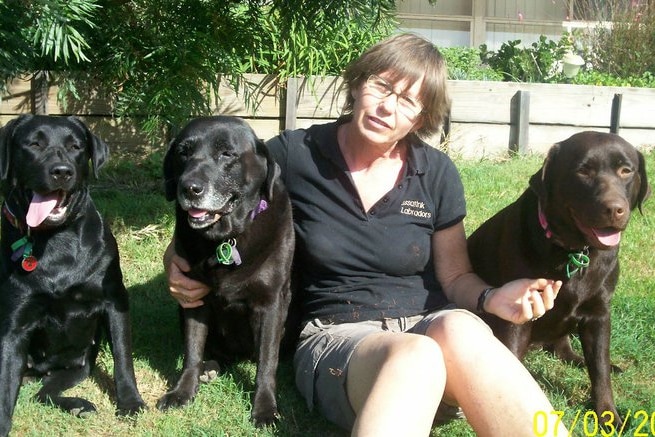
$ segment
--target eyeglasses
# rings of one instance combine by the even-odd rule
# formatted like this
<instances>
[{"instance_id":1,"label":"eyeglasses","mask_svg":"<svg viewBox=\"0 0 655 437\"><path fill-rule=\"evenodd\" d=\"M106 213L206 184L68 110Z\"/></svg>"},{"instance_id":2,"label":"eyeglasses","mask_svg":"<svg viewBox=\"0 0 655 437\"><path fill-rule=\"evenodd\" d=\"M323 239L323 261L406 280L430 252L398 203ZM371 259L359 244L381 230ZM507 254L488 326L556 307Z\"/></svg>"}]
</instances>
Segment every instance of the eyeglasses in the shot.
<instances>
[{"instance_id":1,"label":"eyeglasses","mask_svg":"<svg viewBox=\"0 0 655 437\"><path fill-rule=\"evenodd\" d=\"M397 96L397 105L399 111L404 115L409 118L415 117L422 112L423 106L417 99L407 95L395 92L392 85L384 79L372 73L368 78L366 82L366 86L374 97L381 99L386 98L393 94Z\"/></svg>"}]
</instances>

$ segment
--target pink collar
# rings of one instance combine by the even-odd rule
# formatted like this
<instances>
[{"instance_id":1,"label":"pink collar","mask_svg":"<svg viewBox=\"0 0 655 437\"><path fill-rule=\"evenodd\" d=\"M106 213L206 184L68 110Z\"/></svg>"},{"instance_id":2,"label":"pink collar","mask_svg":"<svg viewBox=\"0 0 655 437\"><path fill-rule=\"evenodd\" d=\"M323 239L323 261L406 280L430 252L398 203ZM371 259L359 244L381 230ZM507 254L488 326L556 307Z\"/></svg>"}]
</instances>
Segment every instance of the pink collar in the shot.
<instances>
[{"instance_id":1,"label":"pink collar","mask_svg":"<svg viewBox=\"0 0 655 437\"><path fill-rule=\"evenodd\" d=\"M550 239L553 235L551 230L549 229L547 220L545 215L542 209L540 201L538 204L538 216L539 222L541 226L545 232L546 238Z\"/></svg>"}]
</instances>

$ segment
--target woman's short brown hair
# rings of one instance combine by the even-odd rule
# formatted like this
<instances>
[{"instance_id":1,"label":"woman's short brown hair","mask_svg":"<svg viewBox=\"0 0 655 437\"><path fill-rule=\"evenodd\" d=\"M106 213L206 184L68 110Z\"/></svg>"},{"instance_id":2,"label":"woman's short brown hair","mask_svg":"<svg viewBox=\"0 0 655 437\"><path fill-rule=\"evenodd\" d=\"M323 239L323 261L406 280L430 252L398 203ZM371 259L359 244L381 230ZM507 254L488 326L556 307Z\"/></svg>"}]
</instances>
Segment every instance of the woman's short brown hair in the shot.
<instances>
[{"instance_id":1,"label":"woman's short brown hair","mask_svg":"<svg viewBox=\"0 0 655 437\"><path fill-rule=\"evenodd\" d=\"M447 71L444 58L433 43L415 34L404 33L395 35L372 46L347 67L343 75L344 82L343 89L347 91L346 102L344 106L344 113L349 114L353 111L354 99L351 91L360 88L371 74L387 73L392 82L399 81L405 79L409 80L410 85L424 76L419 96L424 109L419 116L424 118L422 124L416 134L421 137L429 137L439 131L449 111L450 101L447 92Z\"/></svg>"}]
</instances>

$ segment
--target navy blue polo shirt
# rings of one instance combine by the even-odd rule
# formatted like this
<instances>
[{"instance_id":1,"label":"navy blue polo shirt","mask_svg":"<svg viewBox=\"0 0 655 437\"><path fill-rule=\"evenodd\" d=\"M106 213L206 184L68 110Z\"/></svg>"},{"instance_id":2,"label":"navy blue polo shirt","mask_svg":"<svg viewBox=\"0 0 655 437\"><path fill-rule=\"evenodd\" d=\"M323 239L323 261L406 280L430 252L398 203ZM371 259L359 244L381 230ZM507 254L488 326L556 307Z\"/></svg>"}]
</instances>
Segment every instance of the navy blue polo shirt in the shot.
<instances>
[{"instance_id":1,"label":"navy blue polo shirt","mask_svg":"<svg viewBox=\"0 0 655 437\"><path fill-rule=\"evenodd\" d=\"M279 165L292 202L297 243L295 268L299 274L303 305L303 320L319 319L337 323L414 315L445 306L447 300L435 276L430 236L437 230L449 227L464 219L466 212L463 186L455 166L446 154L417 140L410 146L404 173L395 187L366 212L363 207L337 142L337 121L304 129L285 132L267 142L271 154Z\"/></svg>"}]
</instances>

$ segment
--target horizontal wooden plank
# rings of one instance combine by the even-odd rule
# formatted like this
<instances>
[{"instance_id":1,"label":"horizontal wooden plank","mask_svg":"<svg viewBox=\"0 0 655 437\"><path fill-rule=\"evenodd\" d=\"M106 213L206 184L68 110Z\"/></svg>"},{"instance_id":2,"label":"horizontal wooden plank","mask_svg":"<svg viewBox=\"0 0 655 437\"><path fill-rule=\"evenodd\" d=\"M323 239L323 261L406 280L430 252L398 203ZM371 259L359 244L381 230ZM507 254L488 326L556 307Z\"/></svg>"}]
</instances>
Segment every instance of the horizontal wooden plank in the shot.
<instances>
[{"instance_id":1,"label":"horizontal wooden plank","mask_svg":"<svg viewBox=\"0 0 655 437\"><path fill-rule=\"evenodd\" d=\"M31 109L30 90L30 83L28 80L16 79L9 82L7 85L8 92L0 96L0 114L7 115L17 115L23 113L30 113Z\"/></svg>"},{"instance_id":2,"label":"horizontal wooden plank","mask_svg":"<svg viewBox=\"0 0 655 437\"><path fill-rule=\"evenodd\" d=\"M221 85L218 91L218 98L213 102L212 109L215 114L230 115L244 117L252 117L256 115L263 118L272 117L278 118L282 116L284 107L281 103L281 96L277 78L270 75L247 75L244 82L238 84L236 89L230 85L224 77L221 81ZM248 106L245 105L246 99L252 103Z\"/></svg>"},{"instance_id":3,"label":"horizontal wooden plank","mask_svg":"<svg viewBox=\"0 0 655 437\"><path fill-rule=\"evenodd\" d=\"M509 125L492 124L460 123L452 122L450 134L441 146L445 150L451 155L460 157L466 159L477 159L494 157L506 154L508 150L509 130ZM434 146L439 145L439 139L435 138L428 142Z\"/></svg>"},{"instance_id":4,"label":"horizontal wooden plank","mask_svg":"<svg viewBox=\"0 0 655 437\"><path fill-rule=\"evenodd\" d=\"M311 78L303 78L300 82L297 103L297 114L298 118L336 118L340 116L345 102L346 95L341 88L343 83L342 79L337 77L315 77Z\"/></svg>"},{"instance_id":5,"label":"horizontal wooden plank","mask_svg":"<svg viewBox=\"0 0 655 437\"><path fill-rule=\"evenodd\" d=\"M512 97L520 90L530 92L530 120L527 153L543 153L554 143L582 130L609 130L612 99L617 92L622 94L620 134L639 148L652 147L655 143L655 90L651 89L471 81L449 81L448 86L452 101L451 133L443 147L451 153L472 159L506 154L508 150L510 105ZM294 102L285 102L285 88L281 87L274 76L249 75L236 91L223 79L214 108L215 113L239 116L247 120L260 138L266 140L278 134L284 127L287 104L297 105L295 125L299 128L335 120L341 113L346 94L341 90L342 79L333 77L298 78L299 88ZM96 133L111 145L140 148L153 145L140 129L140 118L115 120L111 115L111 109L107 99L92 90L83 90L84 98L65 111L56 103L56 88L52 87L49 92L50 104L47 109L54 114L69 112L82 116ZM18 114L30 112L29 81L16 80L9 84L9 93L0 100L0 122L4 124ZM435 147L442 142L439 134L427 141ZM254 104L248 107L244 104L245 96L250 96ZM167 142L162 132L159 146Z\"/></svg>"},{"instance_id":6,"label":"horizontal wooden plank","mask_svg":"<svg viewBox=\"0 0 655 437\"><path fill-rule=\"evenodd\" d=\"M655 89L633 88L615 88L613 92L622 94L621 112L620 121L620 126L628 128L655 128Z\"/></svg>"}]
</instances>

